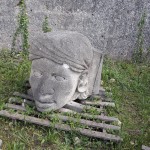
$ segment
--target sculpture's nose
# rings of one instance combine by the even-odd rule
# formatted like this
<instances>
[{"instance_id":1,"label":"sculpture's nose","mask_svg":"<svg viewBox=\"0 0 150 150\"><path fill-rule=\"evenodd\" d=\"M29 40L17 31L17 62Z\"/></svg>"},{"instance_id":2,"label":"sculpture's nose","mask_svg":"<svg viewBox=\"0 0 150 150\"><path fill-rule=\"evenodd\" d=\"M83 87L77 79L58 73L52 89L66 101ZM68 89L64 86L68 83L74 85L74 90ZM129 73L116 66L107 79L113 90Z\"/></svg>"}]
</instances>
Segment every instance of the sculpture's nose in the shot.
<instances>
[{"instance_id":1,"label":"sculpture's nose","mask_svg":"<svg viewBox=\"0 0 150 150\"><path fill-rule=\"evenodd\" d=\"M41 94L44 95L53 95L54 93L54 89L51 88L53 87L47 88L43 86L41 88Z\"/></svg>"},{"instance_id":2,"label":"sculpture's nose","mask_svg":"<svg viewBox=\"0 0 150 150\"><path fill-rule=\"evenodd\" d=\"M50 88L49 89L44 87L43 87L40 92L39 94L39 98L38 101L40 101L42 103L50 103L54 102L53 97L54 93L54 89Z\"/></svg>"},{"instance_id":3,"label":"sculpture's nose","mask_svg":"<svg viewBox=\"0 0 150 150\"><path fill-rule=\"evenodd\" d=\"M53 95L55 91L54 90L53 86L54 84L51 78L52 77L46 76L44 76L42 81L41 84L40 93L43 95Z\"/></svg>"}]
</instances>

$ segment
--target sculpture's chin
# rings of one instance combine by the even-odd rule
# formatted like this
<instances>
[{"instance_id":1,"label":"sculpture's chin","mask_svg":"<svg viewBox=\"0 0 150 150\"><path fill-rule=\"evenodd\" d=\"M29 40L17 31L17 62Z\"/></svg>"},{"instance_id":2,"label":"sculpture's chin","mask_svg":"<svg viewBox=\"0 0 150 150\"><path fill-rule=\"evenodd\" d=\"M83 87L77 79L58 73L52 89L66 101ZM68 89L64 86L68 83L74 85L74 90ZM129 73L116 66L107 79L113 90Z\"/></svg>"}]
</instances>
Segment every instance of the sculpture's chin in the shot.
<instances>
[{"instance_id":1,"label":"sculpture's chin","mask_svg":"<svg viewBox=\"0 0 150 150\"><path fill-rule=\"evenodd\" d=\"M37 110L41 112L49 112L53 110L55 109L50 108L52 107L48 108L43 108L37 107Z\"/></svg>"},{"instance_id":2,"label":"sculpture's chin","mask_svg":"<svg viewBox=\"0 0 150 150\"><path fill-rule=\"evenodd\" d=\"M36 107L38 111L42 112L46 112L50 111L55 110L57 109L56 104L57 103L52 102L54 103L43 103L36 101L35 100Z\"/></svg>"}]
</instances>

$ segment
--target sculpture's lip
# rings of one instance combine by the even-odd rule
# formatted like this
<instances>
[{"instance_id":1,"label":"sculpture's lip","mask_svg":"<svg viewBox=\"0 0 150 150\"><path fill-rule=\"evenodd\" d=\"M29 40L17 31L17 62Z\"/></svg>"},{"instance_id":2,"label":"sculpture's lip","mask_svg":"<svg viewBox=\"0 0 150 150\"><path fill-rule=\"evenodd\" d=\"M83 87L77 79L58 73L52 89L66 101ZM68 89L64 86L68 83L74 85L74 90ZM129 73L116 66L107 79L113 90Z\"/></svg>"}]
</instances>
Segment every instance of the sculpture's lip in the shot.
<instances>
[{"instance_id":1,"label":"sculpture's lip","mask_svg":"<svg viewBox=\"0 0 150 150\"><path fill-rule=\"evenodd\" d=\"M36 107L40 109L46 109L51 107L55 105L55 103L53 101L48 103L47 101L46 103L44 102L35 101Z\"/></svg>"},{"instance_id":2,"label":"sculpture's lip","mask_svg":"<svg viewBox=\"0 0 150 150\"><path fill-rule=\"evenodd\" d=\"M41 112L47 112L54 111L56 110L50 107L48 108L43 108L37 107L37 110Z\"/></svg>"},{"instance_id":3,"label":"sculpture's lip","mask_svg":"<svg viewBox=\"0 0 150 150\"><path fill-rule=\"evenodd\" d=\"M43 100L39 99L35 101L42 104L48 104L55 103L55 100L45 99L41 99Z\"/></svg>"},{"instance_id":4,"label":"sculpture's lip","mask_svg":"<svg viewBox=\"0 0 150 150\"><path fill-rule=\"evenodd\" d=\"M48 94L46 95L41 95L38 100L40 103L51 103L55 101L53 99L52 101L52 96L54 95L50 95Z\"/></svg>"}]
</instances>

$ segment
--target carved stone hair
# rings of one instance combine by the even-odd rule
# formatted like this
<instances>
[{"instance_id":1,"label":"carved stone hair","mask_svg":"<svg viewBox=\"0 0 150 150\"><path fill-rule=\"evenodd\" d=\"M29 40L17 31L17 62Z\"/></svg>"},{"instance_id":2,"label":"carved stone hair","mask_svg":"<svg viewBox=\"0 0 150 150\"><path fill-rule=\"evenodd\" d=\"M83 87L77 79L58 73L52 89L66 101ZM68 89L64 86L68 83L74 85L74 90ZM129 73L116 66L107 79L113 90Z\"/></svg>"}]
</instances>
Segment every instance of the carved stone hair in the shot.
<instances>
[{"instance_id":1,"label":"carved stone hair","mask_svg":"<svg viewBox=\"0 0 150 150\"><path fill-rule=\"evenodd\" d=\"M57 63L61 64L65 63L69 65L71 69L78 72L82 72L83 70L88 69L92 61L93 56L93 52L91 44L87 37L79 33L70 31L56 31L58 32L44 33L41 35L36 36L38 37L33 38L32 45L31 43L30 58L31 60L35 59L39 57L41 58L42 57L49 59Z\"/></svg>"}]
</instances>

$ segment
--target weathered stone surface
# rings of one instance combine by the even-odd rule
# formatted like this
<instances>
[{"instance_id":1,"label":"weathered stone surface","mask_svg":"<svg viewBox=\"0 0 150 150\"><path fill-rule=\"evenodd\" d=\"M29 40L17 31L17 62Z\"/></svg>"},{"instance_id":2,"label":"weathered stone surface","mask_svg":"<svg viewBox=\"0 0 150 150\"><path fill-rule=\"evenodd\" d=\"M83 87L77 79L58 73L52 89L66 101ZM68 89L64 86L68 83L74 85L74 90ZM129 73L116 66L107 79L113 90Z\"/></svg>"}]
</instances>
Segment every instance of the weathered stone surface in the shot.
<instances>
[{"instance_id":1,"label":"weathered stone surface","mask_svg":"<svg viewBox=\"0 0 150 150\"><path fill-rule=\"evenodd\" d=\"M138 23L144 11L147 15L144 29L144 50L147 50L150 46L150 0L87 0L25 0L29 17L29 31L30 35L35 35L39 32L42 32L42 26L46 16L48 17L49 26L54 30L71 30L80 32L87 36L91 40L94 47L105 52L110 56L116 58L130 58L133 51L136 47L137 36L138 28ZM12 42L12 38L16 29L17 17L18 13L18 5L19 0L1 0L0 3L0 49L3 47L10 48Z\"/></svg>"},{"instance_id":2,"label":"weathered stone surface","mask_svg":"<svg viewBox=\"0 0 150 150\"><path fill-rule=\"evenodd\" d=\"M30 32L35 33L41 31L42 33L42 26L45 16L47 16L49 21L49 26L54 30L71 30L80 32L87 36L96 48L105 52L110 56L116 58L130 58L134 48L135 48L137 37L137 33L138 27L137 25L141 17L144 12L146 13L147 17L144 30L145 39L145 43L144 48L146 49L150 47L150 0L134 0L136 1L128 0L125 1L121 0L75 0L62 0L64 1L56 0L26 0L28 12L30 19Z\"/></svg>"},{"instance_id":3,"label":"weathered stone surface","mask_svg":"<svg viewBox=\"0 0 150 150\"><path fill-rule=\"evenodd\" d=\"M31 86L32 94L34 98L36 106L39 111L47 111L59 109L68 103L73 100L80 99L85 99L89 96L94 94L99 94L102 66L103 55L91 46L91 44L87 37L77 32L71 31L57 31L53 32L45 33L39 35L32 39L30 50L30 58L32 62L31 72L29 81Z\"/></svg>"},{"instance_id":4,"label":"weathered stone surface","mask_svg":"<svg viewBox=\"0 0 150 150\"><path fill-rule=\"evenodd\" d=\"M4 48L8 48L10 49L12 44L12 40L15 32L16 31L17 23L17 18L19 10L18 11L18 6L19 0L0 0L0 49Z\"/></svg>"}]
</instances>

